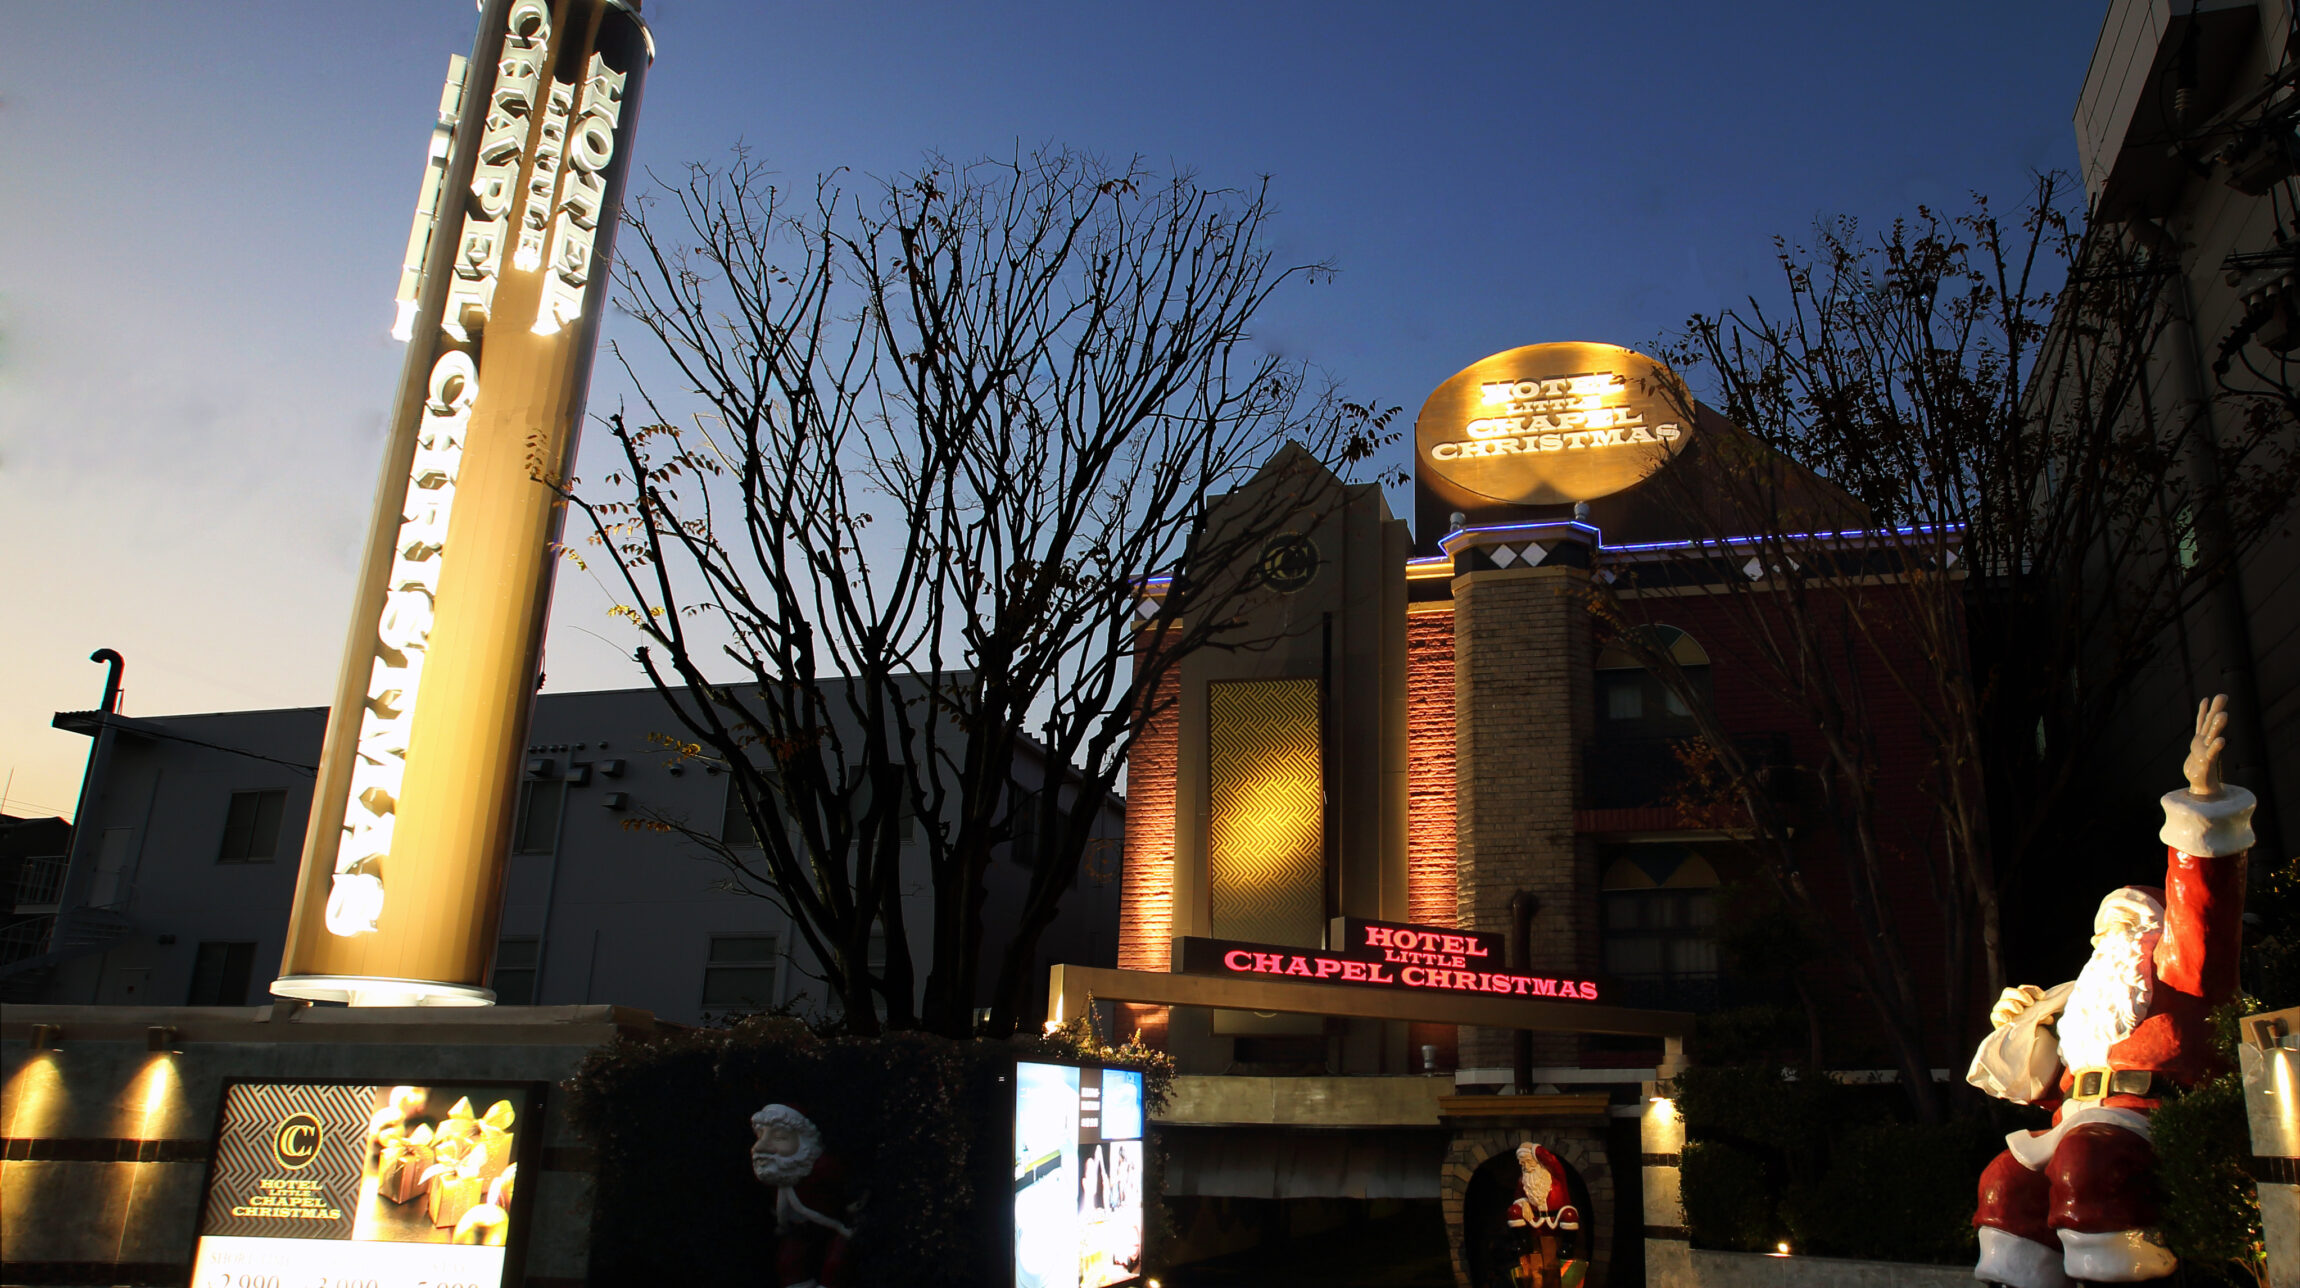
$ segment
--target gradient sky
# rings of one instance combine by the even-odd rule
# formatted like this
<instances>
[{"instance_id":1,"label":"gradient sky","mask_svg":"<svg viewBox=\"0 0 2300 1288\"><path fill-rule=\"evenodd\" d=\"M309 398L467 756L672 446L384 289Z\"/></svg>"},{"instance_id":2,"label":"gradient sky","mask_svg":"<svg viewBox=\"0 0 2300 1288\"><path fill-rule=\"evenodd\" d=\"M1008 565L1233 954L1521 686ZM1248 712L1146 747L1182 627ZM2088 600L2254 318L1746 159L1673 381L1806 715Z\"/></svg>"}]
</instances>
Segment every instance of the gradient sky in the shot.
<instances>
[{"instance_id":1,"label":"gradient sky","mask_svg":"<svg viewBox=\"0 0 2300 1288\"><path fill-rule=\"evenodd\" d=\"M1669 4L1073 3L646 3L658 45L637 134L638 161L663 171L741 143L800 185L831 166L890 175L934 149L958 158L1054 144L1194 168L1209 184L1273 179L1280 256L1338 263L1339 280L1286 293L1263 318L1260 342L1328 369L1358 397L1413 409L1446 376L1491 351L1558 338L1645 345L1686 318L1774 288L1772 239L1841 213L1878 223L1923 203L1957 208L1974 189L2014 202L2034 168L2074 168L2071 112L2104 10L2101 1ZM468 50L476 21L470 0L191 4L0 3L0 770L9 814L71 813L88 741L48 728L53 711L95 706L104 674L85 657L108 645L127 657L126 711L142 715L325 703L337 665L401 347L387 339L397 268L447 56ZM552 690L638 683L599 590L563 575L546 652ZM603 363L591 409L612 408L619 389Z\"/></svg>"}]
</instances>

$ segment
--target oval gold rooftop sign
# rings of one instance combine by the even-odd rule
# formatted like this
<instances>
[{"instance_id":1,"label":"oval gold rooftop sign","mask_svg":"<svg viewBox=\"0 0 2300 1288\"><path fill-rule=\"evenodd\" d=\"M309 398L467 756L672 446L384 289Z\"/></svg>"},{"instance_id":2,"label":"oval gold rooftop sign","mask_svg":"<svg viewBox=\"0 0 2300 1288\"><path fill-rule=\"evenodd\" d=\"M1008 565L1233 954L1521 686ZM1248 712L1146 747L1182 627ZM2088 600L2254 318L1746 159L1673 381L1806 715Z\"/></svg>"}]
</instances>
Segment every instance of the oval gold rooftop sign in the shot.
<instances>
[{"instance_id":1,"label":"oval gold rooftop sign","mask_svg":"<svg viewBox=\"0 0 2300 1288\"><path fill-rule=\"evenodd\" d=\"M1684 446L1691 432L1690 403L1674 373L1657 360L1618 346L1577 341L1519 347L1481 360L1441 384L1426 401L1415 424L1419 467L1474 498L1512 504L1551 504L1594 499L1637 484Z\"/></svg>"}]
</instances>

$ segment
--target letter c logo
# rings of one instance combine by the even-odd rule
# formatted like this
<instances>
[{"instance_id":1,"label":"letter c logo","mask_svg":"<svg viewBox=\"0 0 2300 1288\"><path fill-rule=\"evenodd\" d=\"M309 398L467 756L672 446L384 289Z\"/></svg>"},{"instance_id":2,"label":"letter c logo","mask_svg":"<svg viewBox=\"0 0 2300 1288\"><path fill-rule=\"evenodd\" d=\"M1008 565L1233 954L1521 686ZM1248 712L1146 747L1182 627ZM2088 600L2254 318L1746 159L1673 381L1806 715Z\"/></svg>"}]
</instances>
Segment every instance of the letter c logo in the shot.
<instances>
[{"instance_id":1,"label":"letter c logo","mask_svg":"<svg viewBox=\"0 0 2300 1288\"><path fill-rule=\"evenodd\" d=\"M1223 964L1227 969L1239 972L1248 972L1252 970L1252 954L1239 950L1230 950L1223 955Z\"/></svg>"},{"instance_id":2,"label":"letter c logo","mask_svg":"<svg viewBox=\"0 0 2300 1288\"><path fill-rule=\"evenodd\" d=\"M273 1146L276 1160L284 1169L296 1170L308 1165L317 1154L321 1139L321 1125L313 1114L300 1112L291 1115L281 1121L275 1131Z\"/></svg>"}]
</instances>

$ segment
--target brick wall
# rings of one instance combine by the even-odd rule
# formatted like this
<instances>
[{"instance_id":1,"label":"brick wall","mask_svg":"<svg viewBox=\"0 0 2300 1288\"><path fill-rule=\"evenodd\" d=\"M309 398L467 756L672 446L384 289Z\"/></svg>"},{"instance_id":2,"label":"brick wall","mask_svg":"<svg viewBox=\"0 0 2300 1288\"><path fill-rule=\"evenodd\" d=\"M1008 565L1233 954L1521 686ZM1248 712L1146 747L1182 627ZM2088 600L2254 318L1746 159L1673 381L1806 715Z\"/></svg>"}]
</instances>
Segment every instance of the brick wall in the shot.
<instances>
[{"instance_id":1,"label":"brick wall","mask_svg":"<svg viewBox=\"0 0 2300 1288\"><path fill-rule=\"evenodd\" d=\"M1174 907L1176 794L1180 675L1171 669L1159 686L1159 712L1136 739L1129 752L1118 953L1119 969L1170 971ZM1149 1044L1163 1049L1169 1019L1167 1008L1122 1004L1118 1008L1116 1037L1121 1040L1137 1033Z\"/></svg>"},{"instance_id":2,"label":"brick wall","mask_svg":"<svg viewBox=\"0 0 2300 1288\"><path fill-rule=\"evenodd\" d=\"M1158 703L1161 709L1136 739L1129 753L1127 780L1127 820L1124 838L1118 964L1121 969L1164 971L1170 969L1173 916L1178 701L1180 680L1178 670L1170 670L1160 685Z\"/></svg>"},{"instance_id":3,"label":"brick wall","mask_svg":"<svg viewBox=\"0 0 2300 1288\"><path fill-rule=\"evenodd\" d=\"M1533 970L1588 975L1597 966L1594 848L1579 841L1574 826L1583 745L1592 719L1592 621L1587 609L1587 572L1566 566L1469 574L1455 582L1456 770L1458 837L1457 915L1461 926L1506 934L1511 930L1510 899L1522 889L1540 900L1533 922ZM1460 1060L1474 1067L1507 1066L1511 1060L1511 1034L1493 1029L1464 1032ZM1535 1040L1536 1064L1576 1063L1579 1043L1570 1035L1538 1035Z\"/></svg>"},{"instance_id":4,"label":"brick wall","mask_svg":"<svg viewBox=\"0 0 2300 1288\"><path fill-rule=\"evenodd\" d=\"M1408 920L1418 924L1453 926L1457 920L1455 760L1456 754L1455 668L1452 612L1423 612L1407 616L1408 837L1407 842Z\"/></svg>"},{"instance_id":5,"label":"brick wall","mask_svg":"<svg viewBox=\"0 0 2300 1288\"><path fill-rule=\"evenodd\" d=\"M1407 615L1408 836L1407 843L1408 919L1418 924L1453 926L1457 920L1455 759L1456 753L1455 669L1452 614L1450 610L1411 612ZM1408 1026L1408 1068L1419 1069L1421 1045L1438 1047L1437 1068L1451 1069L1459 1063L1457 1026L1415 1023Z\"/></svg>"}]
</instances>

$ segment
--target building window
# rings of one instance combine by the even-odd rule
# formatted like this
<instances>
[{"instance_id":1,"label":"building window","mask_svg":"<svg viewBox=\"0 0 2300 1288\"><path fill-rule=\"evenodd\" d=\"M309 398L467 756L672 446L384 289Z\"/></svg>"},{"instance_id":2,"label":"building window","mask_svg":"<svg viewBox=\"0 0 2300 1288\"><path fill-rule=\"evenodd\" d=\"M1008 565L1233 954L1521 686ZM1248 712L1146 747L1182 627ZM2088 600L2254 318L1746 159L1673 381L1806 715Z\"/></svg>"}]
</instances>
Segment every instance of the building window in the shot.
<instances>
[{"instance_id":1,"label":"building window","mask_svg":"<svg viewBox=\"0 0 2300 1288\"><path fill-rule=\"evenodd\" d=\"M904 783L899 790L895 828L897 845L908 846L915 842L915 810L908 784ZM874 804L874 792L868 787L854 796L855 820L860 830Z\"/></svg>"},{"instance_id":2,"label":"building window","mask_svg":"<svg viewBox=\"0 0 2300 1288\"><path fill-rule=\"evenodd\" d=\"M286 795L284 790L232 792L218 859L220 863L272 862L276 857Z\"/></svg>"},{"instance_id":3,"label":"building window","mask_svg":"<svg viewBox=\"0 0 2300 1288\"><path fill-rule=\"evenodd\" d=\"M560 779L529 779L523 783L515 823L513 852L523 854L545 854L554 852L566 782Z\"/></svg>"},{"instance_id":4,"label":"building window","mask_svg":"<svg viewBox=\"0 0 2300 1288\"><path fill-rule=\"evenodd\" d=\"M499 938L490 984L499 1005L531 1005L537 1002L536 984L539 955L539 938L531 936Z\"/></svg>"},{"instance_id":5,"label":"building window","mask_svg":"<svg viewBox=\"0 0 2300 1288\"><path fill-rule=\"evenodd\" d=\"M757 1011L775 1005L779 955L777 937L769 935L711 936L704 976L702 1007L708 1011Z\"/></svg>"},{"instance_id":6,"label":"building window","mask_svg":"<svg viewBox=\"0 0 2300 1288\"><path fill-rule=\"evenodd\" d=\"M1041 793L1016 786L1011 820L1013 831L1009 846L1009 854L1013 861L1025 867L1034 867L1038 861L1039 841L1039 813L1043 806Z\"/></svg>"},{"instance_id":7,"label":"building window","mask_svg":"<svg viewBox=\"0 0 2300 1288\"><path fill-rule=\"evenodd\" d=\"M1606 869L1600 900L1603 969L1625 1004L1708 1010L1718 1004L1717 875L1705 859L1682 845L1620 846Z\"/></svg>"},{"instance_id":8,"label":"building window","mask_svg":"<svg viewBox=\"0 0 2300 1288\"><path fill-rule=\"evenodd\" d=\"M750 817L744 806L742 795L734 778L730 774L725 795L719 836L721 841L731 846L746 847L759 846L761 842Z\"/></svg>"},{"instance_id":9,"label":"building window","mask_svg":"<svg viewBox=\"0 0 2300 1288\"><path fill-rule=\"evenodd\" d=\"M256 944L252 942L209 942L198 944L187 1006L246 1006Z\"/></svg>"},{"instance_id":10,"label":"building window","mask_svg":"<svg viewBox=\"0 0 2300 1288\"><path fill-rule=\"evenodd\" d=\"M1642 665L1636 653L1616 642L1603 647L1596 661L1600 737L1686 736L1692 732L1691 710L1684 696ZM1641 633L1675 662L1696 697L1704 700L1709 692L1710 658L1700 644L1680 629L1664 625L1639 627Z\"/></svg>"}]
</instances>

